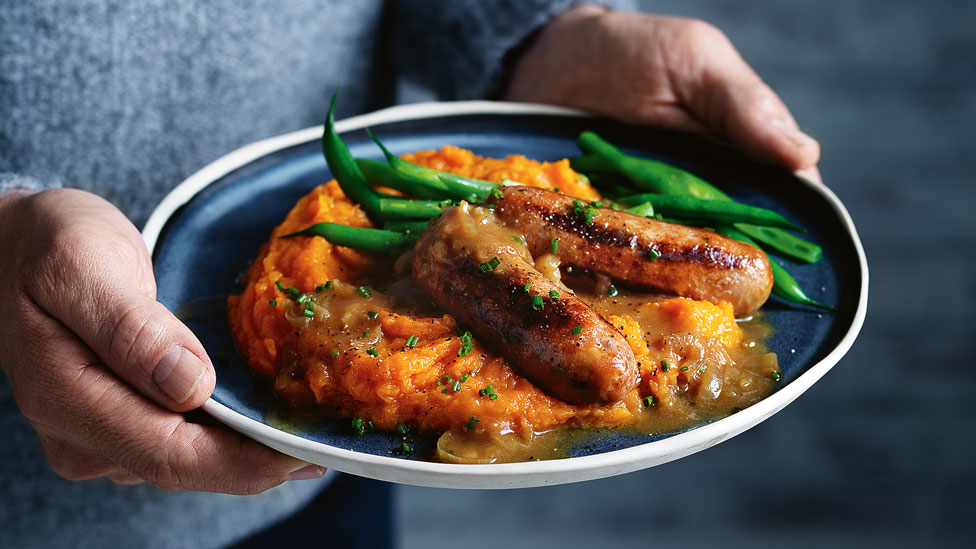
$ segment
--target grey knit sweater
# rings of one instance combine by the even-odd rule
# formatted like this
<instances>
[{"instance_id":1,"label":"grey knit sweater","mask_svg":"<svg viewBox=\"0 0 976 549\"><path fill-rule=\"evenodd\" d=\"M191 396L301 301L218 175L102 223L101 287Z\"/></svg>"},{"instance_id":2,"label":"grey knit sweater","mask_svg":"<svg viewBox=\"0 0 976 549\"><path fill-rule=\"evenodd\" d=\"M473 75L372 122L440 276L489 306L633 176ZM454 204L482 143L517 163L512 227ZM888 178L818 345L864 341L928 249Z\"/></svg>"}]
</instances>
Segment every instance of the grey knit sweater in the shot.
<instances>
[{"instance_id":1,"label":"grey knit sweater","mask_svg":"<svg viewBox=\"0 0 976 549\"><path fill-rule=\"evenodd\" d=\"M187 176L226 152L252 141L320 123L324 116L329 93L341 80L344 94L339 117L401 101L405 90L423 90L443 99L488 97L501 85L503 55L555 14L567 8L571 0L457 1L380 1L247 0L202 2L183 0L4 0L0 7L0 192L12 186L35 188L63 185L87 189L112 201L140 226L161 196ZM242 497L188 492L167 494L149 486L119 487L103 480L74 483L59 479L48 466L33 431L17 410L5 378L0 381L0 547L218 547L241 539L302 506L323 486L321 481L292 482L258 496Z\"/></svg>"}]
</instances>

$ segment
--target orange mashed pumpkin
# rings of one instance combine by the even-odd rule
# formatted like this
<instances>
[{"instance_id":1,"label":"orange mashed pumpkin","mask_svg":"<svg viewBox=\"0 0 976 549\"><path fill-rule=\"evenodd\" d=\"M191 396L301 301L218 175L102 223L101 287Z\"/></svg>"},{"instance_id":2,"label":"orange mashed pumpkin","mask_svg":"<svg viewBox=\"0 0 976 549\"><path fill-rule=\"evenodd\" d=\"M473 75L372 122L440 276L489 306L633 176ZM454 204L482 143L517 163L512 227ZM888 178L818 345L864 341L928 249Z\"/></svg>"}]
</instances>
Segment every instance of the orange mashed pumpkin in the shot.
<instances>
[{"instance_id":1,"label":"orange mashed pumpkin","mask_svg":"<svg viewBox=\"0 0 976 549\"><path fill-rule=\"evenodd\" d=\"M262 250L247 274L244 294L229 298L230 323L238 344L255 373L273 379L277 394L292 404L315 403L341 417L361 416L380 429L392 429L402 422L424 431L444 431L462 426L476 417L480 426L525 433L538 432L564 426L617 426L632 423L641 413L643 399L651 395L660 406L674 406L678 393L701 373L680 366L691 359L692 347L673 339L670 334L694 333L699 340L734 348L743 344L743 334L735 322L731 306L674 298L660 299L642 306L642 323L628 314L604 315L625 335L641 366L641 383L625 400L605 406L575 406L550 397L518 374L518 370L492 349L482 346L475 335L471 351L459 357L463 343L450 316L397 309L393 301L374 289L368 298L357 292L358 286L371 284L378 268L389 276L391 259L334 245L320 237L276 238L324 221L363 227L372 226L363 212L344 195L334 180L318 187L299 200ZM594 189L573 171L566 160L546 164L515 155L504 159L481 158L466 150L450 146L404 156L420 165L499 183L506 179L590 200L600 198ZM297 307L275 283L316 297L316 317L313 322L296 314ZM331 288L315 290L329 280ZM336 318L341 314L356 317L352 320ZM315 329L302 329L324 319ZM411 348L407 344L412 335L417 341ZM674 367L660 368L665 361Z\"/></svg>"}]
</instances>

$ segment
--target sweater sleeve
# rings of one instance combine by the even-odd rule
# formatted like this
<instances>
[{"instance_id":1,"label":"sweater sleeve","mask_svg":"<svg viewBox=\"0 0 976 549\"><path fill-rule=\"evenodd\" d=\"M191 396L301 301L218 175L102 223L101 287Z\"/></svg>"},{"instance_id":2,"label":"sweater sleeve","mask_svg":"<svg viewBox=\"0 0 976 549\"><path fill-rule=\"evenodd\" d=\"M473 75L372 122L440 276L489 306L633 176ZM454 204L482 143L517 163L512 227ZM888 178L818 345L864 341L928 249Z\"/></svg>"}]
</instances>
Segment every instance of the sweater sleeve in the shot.
<instances>
[{"instance_id":1,"label":"sweater sleeve","mask_svg":"<svg viewBox=\"0 0 976 549\"><path fill-rule=\"evenodd\" d=\"M31 177L20 175L14 173L0 172L0 196L9 190L16 189L34 190L37 191L63 187L60 181L54 181L45 183Z\"/></svg>"},{"instance_id":2,"label":"sweater sleeve","mask_svg":"<svg viewBox=\"0 0 976 549\"><path fill-rule=\"evenodd\" d=\"M506 70L506 56L557 15L577 5L587 3L601 4L614 9L633 9L633 3L626 0L585 2L578 0L454 0L437 4L429 0L395 0L392 7L390 51L390 58L399 71L398 78L412 85L430 90L443 100L458 100L491 97L500 92Z\"/></svg>"}]
</instances>

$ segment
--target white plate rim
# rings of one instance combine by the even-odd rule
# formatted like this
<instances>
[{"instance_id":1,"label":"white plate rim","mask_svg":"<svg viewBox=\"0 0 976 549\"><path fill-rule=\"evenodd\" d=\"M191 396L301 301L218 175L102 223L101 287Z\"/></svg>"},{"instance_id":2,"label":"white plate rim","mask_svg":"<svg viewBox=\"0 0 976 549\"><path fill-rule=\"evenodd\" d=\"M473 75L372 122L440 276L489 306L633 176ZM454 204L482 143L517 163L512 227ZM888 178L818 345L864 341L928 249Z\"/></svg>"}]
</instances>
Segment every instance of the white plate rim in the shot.
<instances>
[{"instance_id":1,"label":"white plate rim","mask_svg":"<svg viewBox=\"0 0 976 549\"><path fill-rule=\"evenodd\" d=\"M869 278L866 255L850 215L837 196L822 182L812 180L798 173L800 180L825 198L839 216L856 250L862 277L857 308L848 331L833 350L795 379L762 401L726 418L659 440L628 448L566 459L502 464L464 465L409 460L363 453L330 446L279 430L243 415L210 398L202 409L231 428L281 452L331 469L385 481L440 488L501 489L553 485L598 479L652 467L698 452L741 433L778 412L817 382L848 352L862 327L866 316ZM320 125L255 142L228 153L193 174L168 193L150 215L142 232L143 239L152 254L164 225L177 210L210 184L240 167L279 150L318 139L324 128ZM590 117L586 112L548 105L484 101L461 101L457 102L428 102L396 106L336 122L336 128L340 133L372 126L415 119L482 114L493 115L544 115L568 117Z\"/></svg>"}]
</instances>

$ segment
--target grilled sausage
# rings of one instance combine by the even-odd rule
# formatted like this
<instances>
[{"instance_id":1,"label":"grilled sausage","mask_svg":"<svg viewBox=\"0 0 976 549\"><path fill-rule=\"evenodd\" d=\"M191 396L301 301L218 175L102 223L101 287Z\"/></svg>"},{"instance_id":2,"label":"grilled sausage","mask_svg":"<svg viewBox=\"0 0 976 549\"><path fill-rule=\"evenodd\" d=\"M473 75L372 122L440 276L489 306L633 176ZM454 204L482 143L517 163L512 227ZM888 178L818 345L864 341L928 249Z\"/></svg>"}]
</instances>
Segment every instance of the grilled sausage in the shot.
<instances>
[{"instance_id":1,"label":"grilled sausage","mask_svg":"<svg viewBox=\"0 0 976 549\"><path fill-rule=\"evenodd\" d=\"M550 395L573 404L600 404L620 400L636 386L638 379L636 360L631 349L620 332L565 288L556 285L533 267L526 247L512 239L515 233L477 217L488 211L463 204L446 212L426 229L415 248L413 260L413 281L441 307L471 328L478 338L494 346L526 377ZM542 297L541 308L538 299L533 307L533 296ZM572 333L577 325L583 328L579 334ZM559 292L558 298L549 297L551 291Z\"/></svg>"},{"instance_id":2,"label":"grilled sausage","mask_svg":"<svg viewBox=\"0 0 976 549\"><path fill-rule=\"evenodd\" d=\"M496 206L495 213L501 221L523 234L531 254L546 253L550 248L552 239L559 238L559 256L563 264L600 273L628 284L655 288L684 297L715 302L724 301L731 303L737 316L747 315L758 309L768 298L773 284L773 276L767 257L757 248L725 237L711 231L662 222L611 209L600 209L590 224L575 210L572 197L536 188L520 186L504 188L502 197L490 199Z\"/></svg>"}]
</instances>

